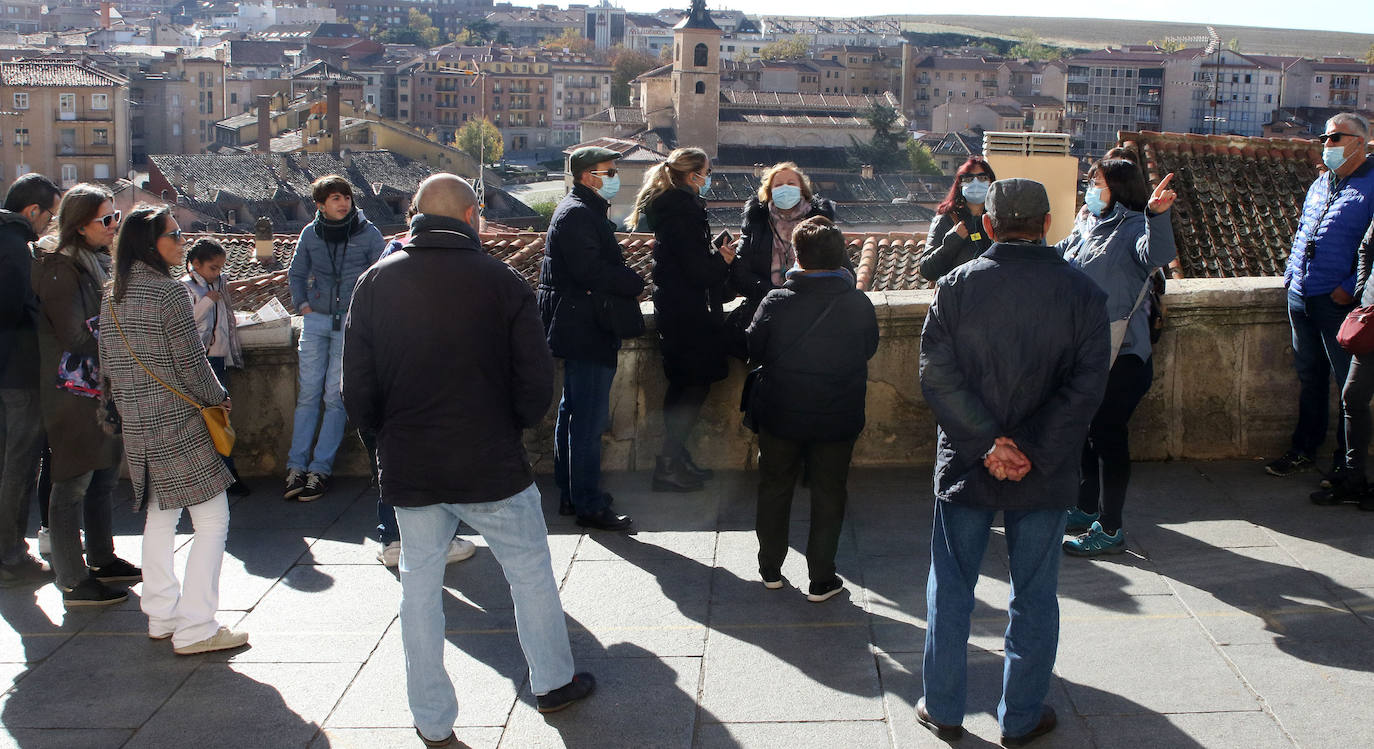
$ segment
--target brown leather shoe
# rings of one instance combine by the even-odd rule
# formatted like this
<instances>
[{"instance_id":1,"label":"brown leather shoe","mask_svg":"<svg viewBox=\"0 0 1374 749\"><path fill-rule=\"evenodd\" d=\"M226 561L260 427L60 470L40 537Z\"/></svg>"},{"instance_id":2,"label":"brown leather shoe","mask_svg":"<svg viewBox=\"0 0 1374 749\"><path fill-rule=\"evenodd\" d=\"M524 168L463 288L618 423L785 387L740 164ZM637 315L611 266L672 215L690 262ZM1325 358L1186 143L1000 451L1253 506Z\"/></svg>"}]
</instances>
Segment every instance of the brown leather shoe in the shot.
<instances>
[{"instance_id":1,"label":"brown leather shoe","mask_svg":"<svg viewBox=\"0 0 1374 749\"><path fill-rule=\"evenodd\" d=\"M1015 737L1004 735L1000 738L1003 747L1021 747L1029 744L1039 737L1049 733L1054 730L1057 725L1057 717L1053 707L1044 704L1041 718L1037 725L1028 733Z\"/></svg>"},{"instance_id":2,"label":"brown leather shoe","mask_svg":"<svg viewBox=\"0 0 1374 749\"><path fill-rule=\"evenodd\" d=\"M915 711L918 722L931 731L939 738L945 741L956 741L964 737L965 731L962 725L944 724L938 723L931 717L926 708L925 698L923 697L918 700Z\"/></svg>"}]
</instances>

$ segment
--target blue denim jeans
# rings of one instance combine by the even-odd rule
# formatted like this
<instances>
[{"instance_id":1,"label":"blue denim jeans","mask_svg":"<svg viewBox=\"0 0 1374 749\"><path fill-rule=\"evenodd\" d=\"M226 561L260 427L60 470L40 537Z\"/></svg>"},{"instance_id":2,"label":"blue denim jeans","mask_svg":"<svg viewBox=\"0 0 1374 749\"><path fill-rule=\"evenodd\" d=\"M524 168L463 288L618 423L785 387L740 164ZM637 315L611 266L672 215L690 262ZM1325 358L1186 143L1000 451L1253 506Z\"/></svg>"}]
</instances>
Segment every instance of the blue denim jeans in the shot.
<instances>
[{"instance_id":1,"label":"blue denim jeans","mask_svg":"<svg viewBox=\"0 0 1374 749\"><path fill-rule=\"evenodd\" d=\"M1343 321L1354 305L1338 305L1326 294L1302 296L1290 290L1287 297L1295 365L1300 383L1298 422L1292 436L1292 449L1304 455L1314 458L1328 431L1329 398L1330 384L1334 380L1340 388L1346 383L1352 356L1337 343L1336 336ZM1344 457L1346 450L1344 429L1336 429L1337 455Z\"/></svg>"},{"instance_id":2,"label":"blue denim jeans","mask_svg":"<svg viewBox=\"0 0 1374 749\"><path fill-rule=\"evenodd\" d=\"M555 479L560 492L572 502L578 516L590 516L600 512L608 505L600 489L601 449L602 436L609 424L609 396L616 369L588 360L565 359L563 390L559 405L555 433Z\"/></svg>"},{"instance_id":3,"label":"blue denim jeans","mask_svg":"<svg viewBox=\"0 0 1374 749\"><path fill-rule=\"evenodd\" d=\"M440 739L448 735L459 715L455 689L444 665L445 619L443 604L446 552L461 519L483 536L508 581L515 612L517 634L528 665L532 692L541 695L567 684L573 677L573 661L557 584L553 574L539 491L533 484L519 494L495 502L439 504L414 508L396 507L402 546L400 565L402 596L400 616L409 702L416 728L427 738Z\"/></svg>"},{"instance_id":4,"label":"blue denim jeans","mask_svg":"<svg viewBox=\"0 0 1374 749\"><path fill-rule=\"evenodd\" d=\"M341 395L342 371L343 330L333 331L331 315L313 312L304 316L303 328L298 347L299 366L297 406L295 410L292 440L288 460L288 467L330 476L337 450L344 434L347 418ZM323 422L319 419L322 399L324 408Z\"/></svg>"},{"instance_id":5,"label":"blue denim jeans","mask_svg":"<svg viewBox=\"0 0 1374 749\"><path fill-rule=\"evenodd\" d=\"M1003 734L1020 737L1034 728L1040 719L1057 652L1059 625L1057 586L1062 542L1067 516L1064 509L1004 512L1004 522L1010 562L1011 592L1006 633L1002 700L997 711ZM935 722L961 724L965 716L967 652L975 585L997 512L936 500L931 544L932 558L927 587L928 620L922 675L927 709Z\"/></svg>"}]
</instances>

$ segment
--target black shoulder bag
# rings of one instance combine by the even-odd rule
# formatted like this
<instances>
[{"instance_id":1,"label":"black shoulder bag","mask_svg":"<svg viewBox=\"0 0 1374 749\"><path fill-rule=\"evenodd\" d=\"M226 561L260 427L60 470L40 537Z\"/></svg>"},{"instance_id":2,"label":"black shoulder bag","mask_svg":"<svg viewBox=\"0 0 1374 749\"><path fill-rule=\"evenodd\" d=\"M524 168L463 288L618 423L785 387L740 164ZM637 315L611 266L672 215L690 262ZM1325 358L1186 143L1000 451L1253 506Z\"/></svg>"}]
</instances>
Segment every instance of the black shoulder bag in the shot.
<instances>
[{"instance_id":1,"label":"black shoulder bag","mask_svg":"<svg viewBox=\"0 0 1374 749\"><path fill-rule=\"evenodd\" d=\"M762 385L764 365L759 365L748 372L745 378L741 394L740 410L743 415L742 424L752 432L758 433L758 422L757 418L758 404L763 387ZM844 294L839 294L827 305L809 327L780 353L777 359L779 361L810 335L828 315Z\"/></svg>"}]
</instances>

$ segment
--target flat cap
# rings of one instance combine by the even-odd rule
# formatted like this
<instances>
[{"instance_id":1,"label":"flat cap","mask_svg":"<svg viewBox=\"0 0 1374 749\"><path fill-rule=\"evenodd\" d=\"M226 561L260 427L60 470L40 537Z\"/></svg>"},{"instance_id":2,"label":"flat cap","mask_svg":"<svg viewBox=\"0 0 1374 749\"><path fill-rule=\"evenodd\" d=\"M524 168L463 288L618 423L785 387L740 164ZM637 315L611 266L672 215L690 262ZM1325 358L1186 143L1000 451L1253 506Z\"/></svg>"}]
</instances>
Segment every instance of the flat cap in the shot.
<instances>
[{"instance_id":1,"label":"flat cap","mask_svg":"<svg viewBox=\"0 0 1374 749\"><path fill-rule=\"evenodd\" d=\"M570 168L574 177L602 162L617 160L620 156L619 152L601 147L589 146L574 150L570 156Z\"/></svg>"},{"instance_id":2,"label":"flat cap","mask_svg":"<svg viewBox=\"0 0 1374 749\"><path fill-rule=\"evenodd\" d=\"M993 216L1001 220L1018 219L1043 216L1050 213L1050 204L1046 188L1037 181L1021 178L1012 178L997 181L992 184L985 200L986 209Z\"/></svg>"}]
</instances>

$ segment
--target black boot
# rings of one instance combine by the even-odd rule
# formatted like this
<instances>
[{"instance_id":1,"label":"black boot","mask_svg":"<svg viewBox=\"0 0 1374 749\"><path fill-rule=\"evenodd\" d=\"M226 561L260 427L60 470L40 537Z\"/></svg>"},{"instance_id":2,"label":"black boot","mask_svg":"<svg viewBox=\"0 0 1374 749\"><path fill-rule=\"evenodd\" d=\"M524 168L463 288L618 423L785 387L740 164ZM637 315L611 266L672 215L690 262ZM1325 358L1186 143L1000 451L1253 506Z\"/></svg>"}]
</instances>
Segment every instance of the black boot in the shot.
<instances>
[{"instance_id":1,"label":"black boot","mask_svg":"<svg viewBox=\"0 0 1374 749\"><path fill-rule=\"evenodd\" d=\"M1333 475L1331 487L1313 492L1310 496L1312 503L1325 506L1339 505L1345 503L1351 503L1362 502L1367 497L1369 490L1367 482L1363 476L1357 476L1347 469L1340 471Z\"/></svg>"},{"instance_id":2,"label":"black boot","mask_svg":"<svg viewBox=\"0 0 1374 749\"><path fill-rule=\"evenodd\" d=\"M708 481L714 478L714 474L713 470L700 467L694 461L691 455L684 450L682 456L682 462L684 467L688 473L696 477L702 481Z\"/></svg>"},{"instance_id":3,"label":"black boot","mask_svg":"<svg viewBox=\"0 0 1374 749\"><path fill-rule=\"evenodd\" d=\"M672 458L665 456L658 456L652 482L652 491L657 492L692 492L703 488L702 480L688 470L684 461L679 458Z\"/></svg>"}]
</instances>

